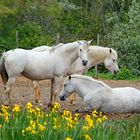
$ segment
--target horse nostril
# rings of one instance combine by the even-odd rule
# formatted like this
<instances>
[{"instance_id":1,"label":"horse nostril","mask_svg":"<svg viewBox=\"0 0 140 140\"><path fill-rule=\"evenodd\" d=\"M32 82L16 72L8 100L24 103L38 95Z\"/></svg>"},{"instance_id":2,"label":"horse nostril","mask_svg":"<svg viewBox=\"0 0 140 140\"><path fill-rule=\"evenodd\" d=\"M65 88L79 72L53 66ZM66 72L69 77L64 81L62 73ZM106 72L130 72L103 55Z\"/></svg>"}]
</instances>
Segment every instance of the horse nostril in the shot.
<instances>
[{"instance_id":1,"label":"horse nostril","mask_svg":"<svg viewBox=\"0 0 140 140\"><path fill-rule=\"evenodd\" d=\"M115 71L112 73L116 74L120 71L116 70L113 70Z\"/></svg>"},{"instance_id":2,"label":"horse nostril","mask_svg":"<svg viewBox=\"0 0 140 140\"><path fill-rule=\"evenodd\" d=\"M84 66L86 66L88 62L87 60L82 60L83 67Z\"/></svg>"},{"instance_id":3,"label":"horse nostril","mask_svg":"<svg viewBox=\"0 0 140 140\"><path fill-rule=\"evenodd\" d=\"M65 99L65 97L63 96L61 96L59 97L61 101L64 101Z\"/></svg>"}]
</instances>

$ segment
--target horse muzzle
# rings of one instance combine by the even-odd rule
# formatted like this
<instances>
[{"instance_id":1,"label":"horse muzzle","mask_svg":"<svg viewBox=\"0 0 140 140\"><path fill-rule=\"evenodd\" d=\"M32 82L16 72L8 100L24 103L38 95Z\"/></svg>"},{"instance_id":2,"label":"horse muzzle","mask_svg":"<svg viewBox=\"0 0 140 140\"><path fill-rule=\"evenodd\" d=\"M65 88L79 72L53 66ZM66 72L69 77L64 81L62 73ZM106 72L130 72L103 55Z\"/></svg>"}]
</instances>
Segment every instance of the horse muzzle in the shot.
<instances>
[{"instance_id":1,"label":"horse muzzle","mask_svg":"<svg viewBox=\"0 0 140 140\"><path fill-rule=\"evenodd\" d=\"M59 97L61 101L65 101L65 97L63 96L59 96Z\"/></svg>"},{"instance_id":2,"label":"horse muzzle","mask_svg":"<svg viewBox=\"0 0 140 140\"><path fill-rule=\"evenodd\" d=\"M85 66L87 65L88 61L86 60L82 60L82 65Z\"/></svg>"},{"instance_id":3,"label":"horse muzzle","mask_svg":"<svg viewBox=\"0 0 140 140\"><path fill-rule=\"evenodd\" d=\"M117 74L119 71L120 70L115 70L114 69L113 74Z\"/></svg>"}]
</instances>

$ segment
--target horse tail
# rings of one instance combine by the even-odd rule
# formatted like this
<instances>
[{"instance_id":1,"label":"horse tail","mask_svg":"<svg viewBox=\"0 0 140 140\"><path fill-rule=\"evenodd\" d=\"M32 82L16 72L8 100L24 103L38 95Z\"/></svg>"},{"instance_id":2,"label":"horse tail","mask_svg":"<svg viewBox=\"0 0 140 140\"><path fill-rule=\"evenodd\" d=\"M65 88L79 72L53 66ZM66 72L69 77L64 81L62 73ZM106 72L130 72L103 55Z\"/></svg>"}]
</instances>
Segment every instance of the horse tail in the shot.
<instances>
[{"instance_id":1,"label":"horse tail","mask_svg":"<svg viewBox=\"0 0 140 140\"><path fill-rule=\"evenodd\" d=\"M0 72L3 83L6 84L8 80L8 75L5 67L5 63L3 58L1 58L0 61Z\"/></svg>"}]
</instances>

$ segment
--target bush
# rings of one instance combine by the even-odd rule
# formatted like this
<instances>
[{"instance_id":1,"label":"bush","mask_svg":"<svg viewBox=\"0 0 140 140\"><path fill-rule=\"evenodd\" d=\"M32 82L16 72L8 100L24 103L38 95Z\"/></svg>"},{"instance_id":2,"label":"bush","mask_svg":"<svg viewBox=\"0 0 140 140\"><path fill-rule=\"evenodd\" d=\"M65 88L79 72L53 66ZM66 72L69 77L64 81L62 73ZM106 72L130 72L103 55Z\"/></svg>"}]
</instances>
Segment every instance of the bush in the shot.
<instances>
[{"instance_id":1,"label":"bush","mask_svg":"<svg viewBox=\"0 0 140 140\"><path fill-rule=\"evenodd\" d=\"M133 75L131 70L130 70L125 67L123 68L121 68L118 74L114 76L113 75L114 79L119 80L123 80L130 79L134 78L134 75Z\"/></svg>"},{"instance_id":2,"label":"bush","mask_svg":"<svg viewBox=\"0 0 140 140\"><path fill-rule=\"evenodd\" d=\"M108 41L108 45L113 47L114 48L118 51L119 63L121 67L123 67L125 66L133 72L133 74L138 75L140 75L140 60L139 62L140 54L140 36L139 32L140 18L140 4L134 0L133 0L132 5L129 9L128 13L123 14L119 18L117 15L115 19L115 17L116 13L113 13L111 17L110 15L107 19L108 24L112 25L113 22L114 24L114 25L111 31L107 34L106 38ZM126 20L122 20L122 18L124 19Z\"/></svg>"}]
</instances>

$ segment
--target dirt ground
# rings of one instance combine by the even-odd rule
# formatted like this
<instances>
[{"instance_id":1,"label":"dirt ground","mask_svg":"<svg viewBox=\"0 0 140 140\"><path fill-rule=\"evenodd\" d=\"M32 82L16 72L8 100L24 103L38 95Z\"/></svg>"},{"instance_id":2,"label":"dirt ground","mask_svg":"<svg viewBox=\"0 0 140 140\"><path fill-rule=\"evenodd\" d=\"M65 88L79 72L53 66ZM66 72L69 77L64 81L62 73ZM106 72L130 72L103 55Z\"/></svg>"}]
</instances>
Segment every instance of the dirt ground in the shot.
<instances>
[{"instance_id":1,"label":"dirt ground","mask_svg":"<svg viewBox=\"0 0 140 140\"><path fill-rule=\"evenodd\" d=\"M28 102L32 102L36 107L37 105L34 100L34 90L31 81L23 77L19 77L16 82L12 89L11 94L12 100L12 104L19 103L19 102L24 105ZM138 81L134 81L114 80L101 80L103 81L107 84L112 87L120 87L131 86L140 89L140 80ZM44 109L47 108L47 105L50 93L50 82L49 80L45 80L40 82L41 96L41 100L43 104L43 107ZM71 105L69 101L69 100L62 102L57 98L57 100L61 105L61 109L68 109L72 111L74 111L79 107L82 105L82 101L77 95L76 99L77 98L75 105ZM111 119L113 115L113 118L125 118L131 116L131 113L123 114L107 114L109 113L105 114ZM4 86L0 77L0 96L2 97L4 92ZM2 98L0 100L0 104L2 104Z\"/></svg>"}]
</instances>

